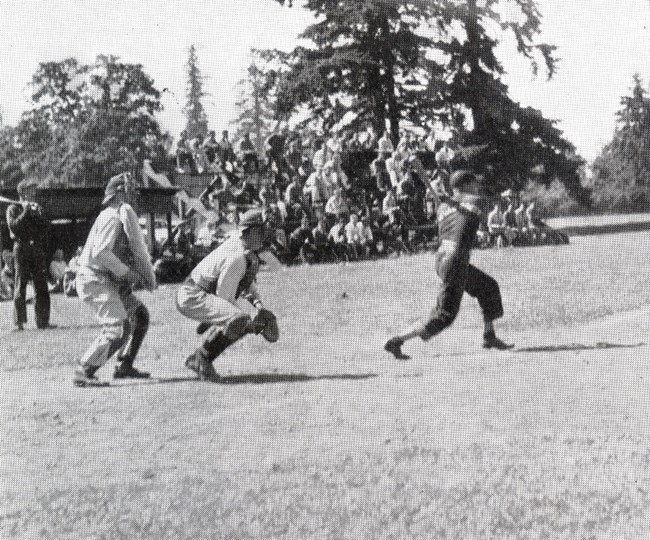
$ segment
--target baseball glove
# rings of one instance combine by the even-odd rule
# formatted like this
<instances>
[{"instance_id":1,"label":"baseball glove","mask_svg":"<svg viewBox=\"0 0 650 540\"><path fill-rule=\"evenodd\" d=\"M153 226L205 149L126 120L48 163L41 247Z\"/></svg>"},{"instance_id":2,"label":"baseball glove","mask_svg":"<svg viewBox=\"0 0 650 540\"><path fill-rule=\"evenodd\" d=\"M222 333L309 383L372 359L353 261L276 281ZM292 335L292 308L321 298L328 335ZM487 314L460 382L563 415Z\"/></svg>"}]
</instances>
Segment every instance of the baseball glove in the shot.
<instances>
[{"instance_id":1,"label":"baseball glove","mask_svg":"<svg viewBox=\"0 0 650 540\"><path fill-rule=\"evenodd\" d=\"M276 316L269 310L261 308L253 318L253 325L257 334L261 334L268 342L273 343L279 339L279 330Z\"/></svg>"}]
</instances>

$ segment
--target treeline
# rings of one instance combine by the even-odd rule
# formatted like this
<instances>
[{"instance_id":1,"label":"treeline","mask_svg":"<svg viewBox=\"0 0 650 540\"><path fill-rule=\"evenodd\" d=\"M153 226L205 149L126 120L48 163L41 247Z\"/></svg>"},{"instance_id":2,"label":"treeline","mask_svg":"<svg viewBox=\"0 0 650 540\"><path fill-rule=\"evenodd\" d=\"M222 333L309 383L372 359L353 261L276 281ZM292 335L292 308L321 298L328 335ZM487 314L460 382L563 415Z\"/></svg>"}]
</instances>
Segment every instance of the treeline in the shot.
<instances>
[{"instance_id":1,"label":"treeline","mask_svg":"<svg viewBox=\"0 0 650 540\"><path fill-rule=\"evenodd\" d=\"M306 0L303 5L317 16L300 37L299 45L288 53L274 50L255 51L256 62L248 66L248 96L240 96L238 120L248 122L248 132L266 133L278 122L301 117L297 129L308 126L327 133L344 125L352 130L372 124L378 134L388 128L395 144L404 125L435 130L450 136L472 156L471 166L487 176L494 190L513 188L541 198L540 205L555 213L574 213L593 209L634 210L646 206L648 185L648 104L638 76L632 96L624 98L614 138L595 162L593 186L585 180L585 163L552 120L546 119L539 111L512 101L502 80L504 69L495 52L497 47L512 43L530 63L531 71L553 77L558 59L554 46L538 41L542 21L535 0L408 0L349 0L345 2ZM27 174L53 186L101 186L109 176L124 169L138 169L145 158L164 163L172 146L171 136L162 132L155 115L162 109L161 94L141 65L124 63L118 57L101 55L89 66L72 59L41 63L31 82L32 106L15 126L0 130L0 183L9 188ZM186 114L188 135L207 130L207 116L200 102L204 94L196 51L192 46L186 68L188 83Z\"/></svg>"}]
</instances>

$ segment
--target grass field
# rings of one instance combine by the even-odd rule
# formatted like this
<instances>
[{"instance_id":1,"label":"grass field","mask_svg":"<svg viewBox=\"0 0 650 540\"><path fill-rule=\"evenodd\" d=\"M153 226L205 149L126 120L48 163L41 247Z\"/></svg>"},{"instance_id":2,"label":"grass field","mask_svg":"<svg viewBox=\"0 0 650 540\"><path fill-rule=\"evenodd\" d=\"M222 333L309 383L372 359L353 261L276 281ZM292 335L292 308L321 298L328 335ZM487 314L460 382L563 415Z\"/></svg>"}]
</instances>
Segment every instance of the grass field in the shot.
<instances>
[{"instance_id":1,"label":"grass field","mask_svg":"<svg viewBox=\"0 0 650 540\"><path fill-rule=\"evenodd\" d=\"M497 328L504 338L517 344L514 352L482 352L480 312L472 299L466 298L454 328L425 344L415 340L404 347L414 359L398 363L382 351L382 344L394 330L428 312L436 293L431 254L342 266L298 267L259 277L265 302L279 315L282 337L274 346L252 336L231 348L217 364L223 384L197 383L183 365L184 356L198 343L193 326L173 308L174 285L142 296L152 312L152 326L139 363L159 378L146 383L127 381L102 389L77 389L71 383L73 361L99 331L89 312L78 300L53 296L53 321L60 329L11 333L10 304L0 304L0 538L66 539L408 539L642 539L650 537L650 432L647 334L650 297L650 234L635 233L575 238L570 246L487 250L475 253L474 263L499 279L507 312ZM98 373L110 380L112 363Z\"/></svg>"}]
</instances>

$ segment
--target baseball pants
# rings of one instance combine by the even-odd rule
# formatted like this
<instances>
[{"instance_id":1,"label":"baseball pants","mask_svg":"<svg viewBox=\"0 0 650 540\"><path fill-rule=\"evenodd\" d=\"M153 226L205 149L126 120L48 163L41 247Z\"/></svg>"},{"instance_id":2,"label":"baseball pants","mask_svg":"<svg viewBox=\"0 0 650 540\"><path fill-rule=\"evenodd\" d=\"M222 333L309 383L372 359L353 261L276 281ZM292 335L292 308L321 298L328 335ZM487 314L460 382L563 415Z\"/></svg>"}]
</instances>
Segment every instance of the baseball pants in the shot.
<instances>
[{"instance_id":1,"label":"baseball pants","mask_svg":"<svg viewBox=\"0 0 650 540\"><path fill-rule=\"evenodd\" d=\"M442 281L439 287L435 305L426 321L422 338L426 340L439 333L453 323L459 311L463 294L466 293L477 299L485 321L492 321L503 316L503 309L500 291L498 284L492 277L470 264L468 255L456 255L443 252L439 252L436 256L436 272Z\"/></svg>"},{"instance_id":2,"label":"baseball pants","mask_svg":"<svg viewBox=\"0 0 650 540\"><path fill-rule=\"evenodd\" d=\"M133 293L128 285L120 284L109 276L82 271L77 274L76 281L77 292L79 296L92 310L103 327L99 335L91 344L80 359L80 364L85 367L101 367L125 344L129 337L127 330L129 319L134 317L139 308L143 309L144 305Z\"/></svg>"},{"instance_id":3,"label":"baseball pants","mask_svg":"<svg viewBox=\"0 0 650 540\"><path fill-rule=\"evenodd\" d=\"M48 273L47 261L44 251L40 246L22 241L15 241L13 250L15 265L14 310L14 324L23 324L27 322L26 299L26 289L28 281L32 279L35 293L35 304L34 308L36 325L40 328L46 327L49 323L50 313L50 299L47 281Z\"/></svg>"},{"instance_id":4,"label":"baseball pants","mask_svg":"<svg viewBox=\"0 0 650 540\"><path fill-rule=\"evenodd\" d=\"M185 316L196 321L205 322L222 329L234 318L246 313L242 309L226 300L214 294L211 294L194 284L186 281L179 288L177 293L176 304L178 311Z\"/></svg>"}]
</instances>

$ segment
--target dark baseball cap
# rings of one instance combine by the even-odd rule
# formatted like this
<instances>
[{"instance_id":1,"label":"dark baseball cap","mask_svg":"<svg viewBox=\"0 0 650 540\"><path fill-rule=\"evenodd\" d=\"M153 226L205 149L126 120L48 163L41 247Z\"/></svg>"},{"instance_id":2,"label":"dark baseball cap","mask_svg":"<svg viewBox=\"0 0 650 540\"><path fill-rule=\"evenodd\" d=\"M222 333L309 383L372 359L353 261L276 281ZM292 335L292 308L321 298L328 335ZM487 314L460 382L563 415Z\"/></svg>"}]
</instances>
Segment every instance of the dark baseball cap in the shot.
<instances>
[{"instance_id":1,"label":"dark baseball cap","mask_svg":"<svg viewBox=\"0 0 650 540\"><path fill-rule=\"evenodd\" d=\"M484 186L482 180L469 170L459 170L452 173L450 180L450 186L455 189L461 192L473 194L481 194L484 190Z\"/></svg>"}]
</instances>

